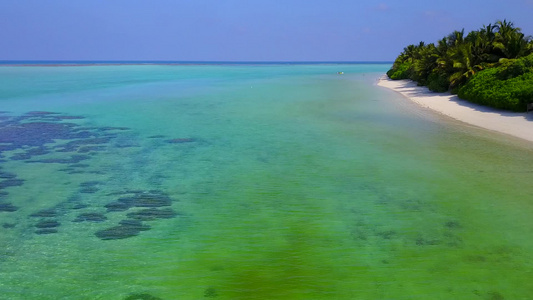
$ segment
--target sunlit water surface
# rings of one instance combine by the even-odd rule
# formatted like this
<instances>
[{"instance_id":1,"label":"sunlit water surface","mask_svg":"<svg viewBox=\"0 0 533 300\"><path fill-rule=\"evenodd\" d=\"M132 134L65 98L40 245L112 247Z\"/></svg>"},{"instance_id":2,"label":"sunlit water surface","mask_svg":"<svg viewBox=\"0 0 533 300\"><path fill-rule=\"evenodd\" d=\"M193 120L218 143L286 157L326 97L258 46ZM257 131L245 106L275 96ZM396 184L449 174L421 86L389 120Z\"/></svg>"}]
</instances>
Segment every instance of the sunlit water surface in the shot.
<instances>
[{"instance_id":1,"label":"sunlit water surface","mask_svg":"<svg viewBox=\"0 0 533 300\"><path fill-rule=\"evenodd\" d=\"M397 94L374 85L390 65L264 65L0 67L0 151L0 299L454 299L528 299L533 293L533 147L526 142L453 122L414 105Z\"/></svg>"}]
</instances>

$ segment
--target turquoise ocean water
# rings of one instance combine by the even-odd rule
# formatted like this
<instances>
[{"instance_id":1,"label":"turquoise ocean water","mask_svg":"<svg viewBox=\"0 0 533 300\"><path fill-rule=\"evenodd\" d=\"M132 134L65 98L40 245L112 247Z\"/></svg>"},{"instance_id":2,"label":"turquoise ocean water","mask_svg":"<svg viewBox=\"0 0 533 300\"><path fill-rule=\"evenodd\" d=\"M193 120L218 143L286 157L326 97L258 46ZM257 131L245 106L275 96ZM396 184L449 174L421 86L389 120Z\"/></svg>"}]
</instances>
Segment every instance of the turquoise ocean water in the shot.
<instances>
[{"instance_id":1,"label":"turquoise ocean water","mask_svg":"<svg viewBox=\"0 0 533 300\"><path fill-rule=\"evenodd\" d=\"M0 251L0 299L439 299L527 299L533 295L533 146L529 143L455 122L420 108L395 93L374 85L390 64L227 65L17 66L0 66Z\"/></svg>"}]
</instances>

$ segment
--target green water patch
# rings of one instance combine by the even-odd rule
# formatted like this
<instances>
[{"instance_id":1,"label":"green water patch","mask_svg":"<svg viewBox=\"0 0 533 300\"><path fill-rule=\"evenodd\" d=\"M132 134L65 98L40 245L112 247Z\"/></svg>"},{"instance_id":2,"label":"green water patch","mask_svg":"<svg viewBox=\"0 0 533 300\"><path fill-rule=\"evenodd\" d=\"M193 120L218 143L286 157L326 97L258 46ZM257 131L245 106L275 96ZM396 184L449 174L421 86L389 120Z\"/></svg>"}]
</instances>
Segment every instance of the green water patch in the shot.
<instances>
[{"instance_id":1,"label":"green water patch","mask_svg":"<svg viewBox=\"0 0 533 300\"><path fill-rule=\"evenodd\" d=\"M515 209L504 212L483 205L508 195L472 177L464 183L458 175L455 164L427 161L427 156L421 156L422 163L409 155L389 157L383 165L374 165L374 172L361 174L360 160L323 160L324 153L316 153L303 159L294 153L271 157L267 166L262 160L238 166L227 174L234 174L219 187L222 192L200 198L202 209L196 210L195 217L202 221L194 231L194 237L184 233L194 246L194 252L177 262L172 271L161 278L182 278L175 281L163 280L162 289L169 290L168 295L179 295L183 297L215 297L223 299L260 299L265 297L273 299L321 299L336 298L345 299L392 298L407 299L439 296L465 299L498 295L510 297L529 292L524 282L529 264L524 253L531 253L530 244L527 240L519 241L521 250L508 252L516 246L499 248L498 244L507 245L505 231L516 226L506 220L493 220L500 214L515 214ZM490 262L481 271L474 254L480 252L490 252ZM322 137L328 153L347 141ZM524 219L522 237L527 236L528 221ZM480 185L478 190L470 190L471 182ZM485 278L496 278L486 285ZM475 209L486 210L481 215ZM475 224L486 224L486 229ZM289 143L284 149L293 148ZM519 269L514 264L523 265Z\"/></svg>"},{"instance_id":2,"label":"green water patch","mask_svg":"<svg viewBox=\"0 0 533 300\"><path fill-rule=\"evenodd\" d=\"M458 134L452 124L449 129L420 120L409 120L399 116L387 122L376 122L384 116L368 117L366 123L358 119L348 125L343 117L339 122L338 112L325 110L319 112L326 117L286 121L277 142L267 144L268 153L242 163L228 174L243 174L223 186L235 187L218 195L205 206L212 208L194 215L212 225L200 230L207 237L196 242L206 246L190 257L182 270L179 266L172 276L185 273L192 286L205 285L204 295L228 299L251 299L265 297L275 299L337 298L344 299L392 298L399 299L423 299L435 297L449 297L461 299L501 297L510 298L530 293L527 253L532 251L530 239L531 189L528 185L532 175L526 170L532 150L487 139L476 130ZM327 105L337 106L346 113L361 114L360 107L350 107L343 101ZM198 290L175 287L165 286L179 295L202 295ZM254 121L274 129L277 125L253 115ZM295 128L305 128L288 140L281 137ZM195 281L186 269L195 269L198 276ZM412 131L399 133L395 128L406 126ZM277 123L284 114L278 114L273 118ZM505 176L494 170L508 170ZM225 225L226 220L236 220ZM267 131L263 137L270 138Z\"/></svg>"}]
</instances>

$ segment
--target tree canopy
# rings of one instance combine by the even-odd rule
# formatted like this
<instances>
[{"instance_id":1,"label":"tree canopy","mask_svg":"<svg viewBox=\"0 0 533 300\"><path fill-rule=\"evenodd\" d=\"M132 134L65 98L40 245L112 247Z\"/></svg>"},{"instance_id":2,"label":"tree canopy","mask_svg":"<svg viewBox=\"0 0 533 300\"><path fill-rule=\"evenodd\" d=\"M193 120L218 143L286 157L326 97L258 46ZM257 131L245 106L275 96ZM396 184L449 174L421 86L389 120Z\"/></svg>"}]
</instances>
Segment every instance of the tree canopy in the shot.
<instances>
[{"instance_id":1,"label":"tree canopy","mask_svg":"<svg viewBox=\"0 0 533 300\"><path fill-rule=\"evenodd\" d=\"M411 79L433 91L458 93L461 98L496 107L519 111L525 109L525 103L533 102L533 40L531 36L527 36L510 21L504 20L483 27L465 35L464 29L460 31L455 31L439 40L436 44L432 43L428 44L421 42L417 45L410 45L404 48L402 53L396 58L392 68L386 74L392 79ZM496 86L500 91L487 92L487 89L494 90ZM486 83L490 79L491 84ZM497 93L498 97L494 98Z\"/></svg>"}]
</instances>

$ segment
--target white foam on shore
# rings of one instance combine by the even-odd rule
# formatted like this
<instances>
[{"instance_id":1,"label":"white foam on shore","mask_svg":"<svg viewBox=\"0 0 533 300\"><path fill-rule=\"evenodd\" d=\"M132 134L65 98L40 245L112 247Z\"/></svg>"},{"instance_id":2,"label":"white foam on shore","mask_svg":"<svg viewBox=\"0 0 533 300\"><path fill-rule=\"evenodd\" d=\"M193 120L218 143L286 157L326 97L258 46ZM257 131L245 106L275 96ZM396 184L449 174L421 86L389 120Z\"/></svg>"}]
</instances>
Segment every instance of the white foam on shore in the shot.
<instances>
[{"instance_id":1,"label":"white foam on shore","mask_svg":"<svg viewBox=\"0 0 533 300\"><path fill-rule=\"evenodd\" d=\"M449 93L435 93L430 91L425 87L416 86L416 83L410 80L392 80L385 76L378 81L378 86L388 88L401 94L407 98L423 107L431 109L454 119L473 125L517 137L529 141L533 142L533 112L528 113L518 113L495 109L469 102Z\"/></svg>"}]
</instances>

